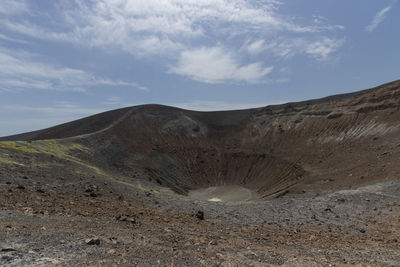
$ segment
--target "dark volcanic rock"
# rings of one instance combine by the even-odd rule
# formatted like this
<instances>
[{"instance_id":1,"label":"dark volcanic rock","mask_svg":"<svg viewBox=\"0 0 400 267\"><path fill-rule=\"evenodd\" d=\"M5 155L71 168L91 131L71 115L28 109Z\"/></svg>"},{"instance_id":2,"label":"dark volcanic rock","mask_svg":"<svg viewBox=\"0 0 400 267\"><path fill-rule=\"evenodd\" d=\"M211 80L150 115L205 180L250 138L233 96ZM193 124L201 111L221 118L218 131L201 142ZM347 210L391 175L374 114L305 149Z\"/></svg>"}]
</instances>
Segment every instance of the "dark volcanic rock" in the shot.
<instances>
[{"instance_id":1,"label":"dark volcanic rock","mask_svg":"<svg viewBox=\"0 0 400 267\"><path fill-rule=\"evenodd\" d=\"M85 240L85 243L89 245L100 245L101 241L100 238L94 237L93 238L89 238Z\"/></svg>"},{"instance_id":2,"label":"dark volcanic rock","mask_svg":"<svg viewBox=\"0 0 400 267\"><path fill-rule=\"evenodd\" d=\"M204 212L199 210L195 215L197 219L202 220L204 220Z\"/></svg>"}]
</instances>

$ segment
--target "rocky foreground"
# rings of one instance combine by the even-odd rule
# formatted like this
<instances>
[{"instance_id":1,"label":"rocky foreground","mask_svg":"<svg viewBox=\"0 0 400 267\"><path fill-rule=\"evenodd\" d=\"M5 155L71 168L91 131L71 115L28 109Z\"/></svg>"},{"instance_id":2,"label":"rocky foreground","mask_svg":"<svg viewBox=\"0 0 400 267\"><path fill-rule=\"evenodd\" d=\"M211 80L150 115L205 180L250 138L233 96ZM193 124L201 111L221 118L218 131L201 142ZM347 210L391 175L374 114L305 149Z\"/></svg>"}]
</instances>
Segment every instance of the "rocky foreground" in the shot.
<instances>
[{"instance_id":1,"label":"rocky foreground","mask_svg":"<svg viewBox=\"0 0 400 267\"><path fill-rule=\"evenodd\" d=\"M229 203L198 201L174 193L160 186L156 187L149 183L127 184L99 174L77 162L37 153L34 158L22 157L9 147L8 154L14 153L15 164L0 164L0 265L9 266L31 265L90 266L109 265L170 266L289 266L297 265L310 266L341 266L346 265L396 266L400 261L400 183L395 179L344 190L326 191L317 193L289 194L271 200L240 203Z\"/></svg>"}]
</instances>

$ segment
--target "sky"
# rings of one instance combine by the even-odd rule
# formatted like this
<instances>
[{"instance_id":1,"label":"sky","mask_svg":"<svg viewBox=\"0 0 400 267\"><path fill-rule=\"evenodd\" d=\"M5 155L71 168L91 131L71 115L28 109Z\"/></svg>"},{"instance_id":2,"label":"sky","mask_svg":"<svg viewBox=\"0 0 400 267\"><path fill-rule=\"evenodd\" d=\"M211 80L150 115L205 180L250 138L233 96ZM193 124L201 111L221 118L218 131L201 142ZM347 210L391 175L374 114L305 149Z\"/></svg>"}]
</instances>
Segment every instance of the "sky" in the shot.
<instances>
[{"instance_id":1,"label":"sky","mask_svg":"<svg viewBox=\"0 0 400 267\"><path fill-rule=\"evenodd\" d=\"M316 98L370 88L381 84L400 79L400 4L395 0L216 0L0 0L0 136L8 135L45 128L105 111L140 104L162 104L200 111L242 109Z\"/></svg>"}]
</instances>

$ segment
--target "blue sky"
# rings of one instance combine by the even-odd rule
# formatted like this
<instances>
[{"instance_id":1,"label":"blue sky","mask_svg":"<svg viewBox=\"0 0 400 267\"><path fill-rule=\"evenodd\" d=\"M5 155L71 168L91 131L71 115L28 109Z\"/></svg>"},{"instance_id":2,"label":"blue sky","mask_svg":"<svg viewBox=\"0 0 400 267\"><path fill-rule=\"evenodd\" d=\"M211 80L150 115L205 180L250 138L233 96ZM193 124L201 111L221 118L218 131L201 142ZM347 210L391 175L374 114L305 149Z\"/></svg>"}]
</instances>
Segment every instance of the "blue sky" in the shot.
<instances>
[{"instance_id":1,"label":"blue sky","mask_svg":"<svg viewBox=\"0 0 400 267\"><path fill-rule=\"evenodd\" d=\"M313 98L365 89L400 78L400 4L394 0L303 0L299 1L275 0L68 0L0 0L0 136L39 129L104 111L132 105L154 103L170 105L197 110L216 110L239 109Z\"/></svg>"}]
</instances>

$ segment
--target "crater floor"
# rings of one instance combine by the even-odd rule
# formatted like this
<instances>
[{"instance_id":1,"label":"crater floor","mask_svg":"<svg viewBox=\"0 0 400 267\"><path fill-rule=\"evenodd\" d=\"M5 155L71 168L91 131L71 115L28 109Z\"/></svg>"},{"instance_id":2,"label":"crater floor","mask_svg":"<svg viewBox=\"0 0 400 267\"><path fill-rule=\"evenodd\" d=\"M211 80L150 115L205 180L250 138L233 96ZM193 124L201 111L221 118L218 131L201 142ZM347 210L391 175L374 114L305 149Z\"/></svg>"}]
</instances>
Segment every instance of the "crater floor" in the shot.
<instances>
[{"instance_id":1,"label":"crater floor","mask_svg":"<svg viewBox=\"0 0 400 267\"><path fill-rule=\"evenodd\" d=\"M215 202L244 202L255 199L259 198L257 194L253 192L249 189L239 186L231 185L225 186L216 186L200 189L193 190L189 191L189 197L197 200L201 200Z\"/></svg>"}]
</instances>

